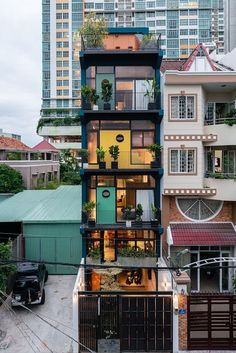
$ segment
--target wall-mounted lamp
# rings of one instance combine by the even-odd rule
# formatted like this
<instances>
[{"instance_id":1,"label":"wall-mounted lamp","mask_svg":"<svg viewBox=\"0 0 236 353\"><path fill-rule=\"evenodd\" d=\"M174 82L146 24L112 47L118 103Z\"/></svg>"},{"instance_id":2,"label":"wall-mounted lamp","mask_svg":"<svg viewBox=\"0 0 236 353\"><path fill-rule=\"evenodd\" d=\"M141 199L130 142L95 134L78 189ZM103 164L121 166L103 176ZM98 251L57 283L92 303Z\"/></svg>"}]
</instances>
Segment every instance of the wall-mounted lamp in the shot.
<instances>
[{"instance_id":1,"label":"wall-mounted lamp","mask_svg":"<svg viewBox=\"0 0 236 353\"><path fill-rule=\"evenodd\" d=\"M174 312L177 316L178 312L178 294L176 293L174 293L173 298L173 306Z\"/></svg>"}]
</instances>

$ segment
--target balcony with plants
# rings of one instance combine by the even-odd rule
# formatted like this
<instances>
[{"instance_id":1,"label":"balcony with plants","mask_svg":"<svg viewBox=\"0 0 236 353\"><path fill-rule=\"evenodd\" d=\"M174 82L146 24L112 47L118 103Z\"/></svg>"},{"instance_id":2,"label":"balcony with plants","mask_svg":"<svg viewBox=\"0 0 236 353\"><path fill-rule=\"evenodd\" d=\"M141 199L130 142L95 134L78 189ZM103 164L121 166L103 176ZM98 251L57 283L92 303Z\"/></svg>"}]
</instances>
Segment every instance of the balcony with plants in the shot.
<instances>
[{"instance_id":1,"label":"balcony with plants","mask_svg":"<svg viewBox=\"0 0 236 353\"><path fill-rule=\"evenodd\" d=\"M77 32L75 35L75 39L81 39L81 48L82 52L94 54L108 52L147 52L156 53L160 51L161 35L158 35L149 33L148 29L142 29L136 30L128 28L126 33L116 28L108 29L106 19L103 17L97 17L95 13L91 13L87 15L83 25Z\"/></svg>"},{"instance_id":2,"label":"balcony with plants","mask_svg":"<svg viewBox=\"0 0 236 353\"><path fill-rule=\"evenodd\" d=\"M206 170L205 175L204 183L206 187L213 188L217 189L216 197L217 199L227 201L235 201L236 187L236 146L213 147L209 147L205 149Z\"/></svg>"},{"instance_id":3,"label":"balcony with plants","mask_svg":"<svg viewBox=\"0 0 236 353\"><path fill-rule=\"evenodd\" d=\"M117 70L114 68L117 74L108 75L104 74L104 75L99 74L94 77L95 78L89 77L87 81L87 85L82 86L81 90L82 100L82 108L85 113L92 112L97 115L102 112L103 115L113 112L119 113L137 112L147 111L148 112L157 111L161 116L161 111L158 111L160 106L160 90L155 78L145 79L135 79L135 77L123 79L119 79L118 76L121 75L122 67ZM89 75L94 75L90 71ZM93 83L94 87L89 86ZM151 71L148 68L147 71Z\"/></svg>"}]
</instances>

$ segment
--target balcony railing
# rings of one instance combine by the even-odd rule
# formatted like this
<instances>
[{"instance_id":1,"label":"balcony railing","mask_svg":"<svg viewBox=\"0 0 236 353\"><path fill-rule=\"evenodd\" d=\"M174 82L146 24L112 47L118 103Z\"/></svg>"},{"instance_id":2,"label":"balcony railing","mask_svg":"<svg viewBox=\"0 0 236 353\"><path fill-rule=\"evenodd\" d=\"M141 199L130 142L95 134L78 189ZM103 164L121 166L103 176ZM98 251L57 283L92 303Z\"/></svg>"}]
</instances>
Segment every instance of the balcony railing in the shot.
<instances>
[{"instance_id":1,"label":"balcony railing","mask_svg":"<svg viewBox=\"0 0 236 353\"><path fill-rule=\"evenodd\" d=\"M139 111L158 110L158 103L160 99L159 93L156 98L145 96L145 92L125 91L119 90L115 92L109 104L109 109L105 106L103 101L99 98L98 104L94 106L93 104L89 103L84 99L82 101L82 105L84 110L104 110L127 111Z\"/></svg>"},{"instance_id":2,"label":"balcony railing","mask_svg":"<svg viewBox=\"0 0 236 353\"><path fill-rule=\"evenodd\" d=\"M87 168L92 169L131 169L150 169L161 168L161 152L158 159L158 160L154 162L152 157L150 153L147 149L143 148L134 148L128 151L120 151L119 156L117 161L119 166L114 165L113 161L108 153L108 148L103 146L106 151L106 155L105 159L106 165L99 164L96 156L94 153L94 157L90 152L90 162ZM127 138L121 134L117 135L122 139ZM151 145L151 140L150 143Z\"/></svg>"},{"instance_id":3,"label":"balcony railing","mask_svg":"<svg viewBox=\"0 0 236 353\"><path fill-rule=\"evenodd\" d=\"M226 124L230 126L235 125L236 123L236 116L234 117L230 117L219 115L214 116L216 117L208 117L206 114L205 119L205 125L213 125Z\"/></svg>"},{"instance_id":4,"label":"balcony railing","mask_svg":"<svg viewBox=\"0 0 236 353\"><path fill-rule=\"evenodd\" d=\"M82 51L88 50L99 51L97 50L110 51L133 51L137 52L142 51L158 51L160 47L161 35L145 35L139 34L135 35L123 34L117 36L115 35L108 35L104 36L99 34L92 35L85 35L81 37L81 45Z\"/></svg>"}]
</instances>

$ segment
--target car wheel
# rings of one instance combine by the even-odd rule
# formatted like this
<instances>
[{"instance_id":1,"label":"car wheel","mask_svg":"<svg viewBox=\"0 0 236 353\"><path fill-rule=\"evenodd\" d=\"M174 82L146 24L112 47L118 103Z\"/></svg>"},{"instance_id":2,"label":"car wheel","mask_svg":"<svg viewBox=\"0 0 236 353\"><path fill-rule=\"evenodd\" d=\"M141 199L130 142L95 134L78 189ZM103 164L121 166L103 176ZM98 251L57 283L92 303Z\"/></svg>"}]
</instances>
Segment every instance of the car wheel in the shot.
<instances>
[{"instance_id":1,"label":"car wheel","mask_svg":"<svg viewBox=\"0 0 236 353\"><path fill-rule=\"evenodd\" d=\"M45 273L45 277L44 281L47 282L48 278L48 272L47 269Z\"/></svg>"},{"instance_id":2,"label":"car wheel","mask_svg":"<svg viewBox=\"0 0 236 353\"><path fill-rule=\"evenodd\" d=\"M41 301L40 303L41 305L45 303L45 291L43 288L43 291Z\"/></svg>"}]
</instances>

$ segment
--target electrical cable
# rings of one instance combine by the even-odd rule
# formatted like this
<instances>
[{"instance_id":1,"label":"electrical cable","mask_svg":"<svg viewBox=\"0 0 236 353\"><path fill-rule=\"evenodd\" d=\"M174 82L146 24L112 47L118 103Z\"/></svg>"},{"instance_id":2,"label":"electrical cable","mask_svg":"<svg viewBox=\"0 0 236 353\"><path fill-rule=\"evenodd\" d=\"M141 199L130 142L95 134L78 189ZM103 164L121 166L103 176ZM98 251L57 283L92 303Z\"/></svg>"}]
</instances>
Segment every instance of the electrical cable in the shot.
<instances>
[{"instance_id":1,"label":"electrical cable","mask_svg":"<svg viewBox=\"0 0 236 353\"><path fill-rule=\"evenodd\" d=\"M88 350L91 353L97 353L95 352L89 348L85 346L85 345L78 341L73 337L67 334L46 320L40 315L34 312L30 309L21 303L19 303L19 305L28 311L32 314L37 317L45 323L46 323L53 328L58 331L65 336L69 338L80 345L84 348ZM0 290L0 293L6 297L8 297L7 294ZM0 297L1 301L3 300ZM54 321L53 319L52 321Z\"/></svg>"},{"instance_id":2,"label":"electrical cable","mask_svg":"<svg viewBox=\"0 0 236 353\"><path fill-rule=\"evenodd\" d=\"M52 349L49 348L47 344L43 341L41 339L27 324L21 317L21 319L22 323L26 326L29 331L41 342L43 346L47 348L51 353L54 353ZM11 306L6 303L7 306L12 313L15 313L13 314L17 317L16 313ZM4 294L3 292L2 294Z\"/></svg>"},{"instance_id":3,"label":"electrical cable","mask_svg":"<svg viewBox=\"0 0 236 353\"><path fill-rule=\"evenodd\" d=\"M34 353L37 353L38 350L40 352L37 346L36 345L37 352L34 347L35 345L35 344L31 339L27 333L23 331L23 330L19 325L18 323L13 320L15 319L12 319L12 320L17 328L20 332L22 335L26 340L30 346ZM9 307L4 300L0 297L0 300L5 308L5 309L11 313L11 316L14 316L12 312L11 312ZM18 320L19 322L19 319Z\"/></svg>"}]
</instances>

